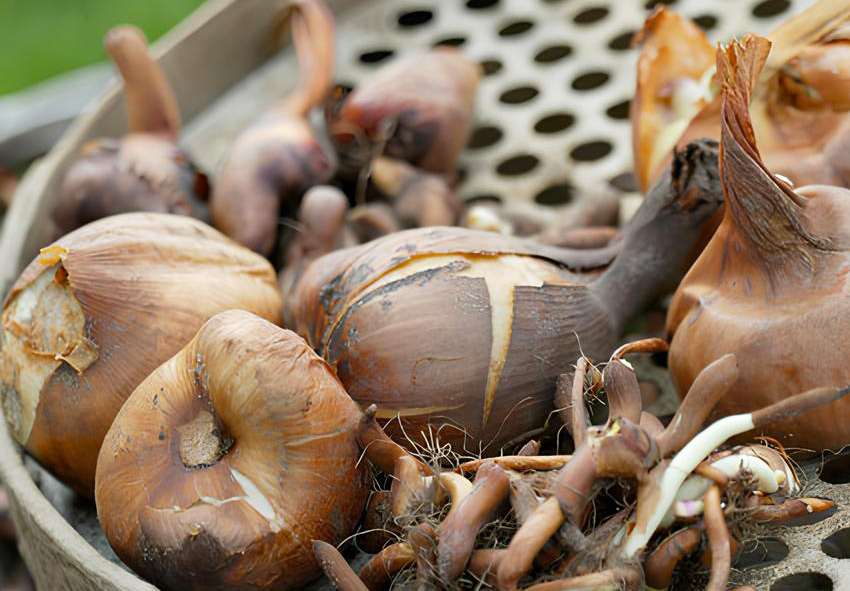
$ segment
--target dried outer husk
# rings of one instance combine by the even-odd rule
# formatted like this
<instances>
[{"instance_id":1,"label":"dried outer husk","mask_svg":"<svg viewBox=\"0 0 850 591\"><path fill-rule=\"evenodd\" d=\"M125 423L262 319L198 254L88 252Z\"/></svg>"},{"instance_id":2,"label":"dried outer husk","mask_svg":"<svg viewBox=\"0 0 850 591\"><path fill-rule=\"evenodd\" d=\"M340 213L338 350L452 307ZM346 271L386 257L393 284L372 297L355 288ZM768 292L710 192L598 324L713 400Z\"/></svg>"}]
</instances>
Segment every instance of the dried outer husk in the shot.
<instances>
[{"instance_id":1,"label":"dried outer husk","mask_svg":"<svg viewBox=\"0 0 850 591\"><path fill-rule=\"evenodd\" d=\"M106 216L134 211L146 211L191 215L200 219L208 219L206 200L209 187L206 177L191 164L188 157L176 144L180 130L180 115L176 100L161 68L149 53L144 34L136 27L125 25L112 28L105 37L104 44L123 80L127 107L128 135L118 140L104 138L93 140L84 145L78 160L70 166L63 179L51 216L58 237L87 223Z\"/></svg>"},{"instance_id":2,"label":"dried outer husk","mask_svg":"<svg viewBox=\"0 0 850 591\"><path fill-rule=\"evenodd\" d=\"M301 0L292 3L290 16L293 39L299 65L299 84L292 94L258 117L236 139L218 177L211 199L212 220L215 226L238 242L264 255L270 255L277 238L279 218L287 213L293 214L302 195L308 188L327 182L334 174L336 167L335 156L324 148L307 119L310 110L325 100L332 86L334 39L334 22L332 13L322 0Z\"/></svg>"},{"instance_id":3,"label":"dried outer husk","mask_svg":"<svg viewBox=\"0 0 850 591\"><path fill-rule=\"evenodd\" d=\"M752 36L718 51L718 70L724 89L721 166L726 205L724 219L709 244L683 280L672 301L667 320L668 331L672 336L669 359L671 373L680 391L686 391L702 368L726 353L735 353L741 372L729 395L719 401L712 418L752 411L802 391L823 386L844 386L850 379L842 338L848 304L845 272L850 246L850 191L839 187L813 186L795 190L774 175L760 157L747 107L752 89L769 52L770 41ZM843 447L850 438L847 419L850 401L843 399L790 420L779 421L760 430L788 447L818 450Z\"/></svg>"},{"instance_id":4,"label":"dried outer husk","mask_svg":"<svg viewBox=\"0 0 850 591\"><path fill-rule=\"evenodd\" d=\"M631 106L632 135L635 171L642 192L646 193L650 187L651 173L661 168L671 149L696 115L712 98L711 89L714 61L714 49L703 32L695 23L659 4L646 20L643 29L637 34L634 42L642 46L637 65L636 90Z\"/></svg>"},{"instance_id":5,"label":"dried outer husk","mask_svg":"<svg viewBox=\"0 0 850 591\"><path fill-rule=\"evenodd\" d=\"M358 170L376 155L384 155L405 160L422 169L440 174L455 175L459 154L467 144L474 121L475 94L481 75L481 68L453 47L438 47L423 53L414 53L395 60L381 68L345 97L338 109L329 116L331 137L344 162Z\"/></svg>"},{"instance_id":6,"label":"dried outer husk","mask_svg":"<svg viewBox=\"0 0 850 591\"><path fill-rule=\"evenodd\" d=\"M122 408L107 435L98 462L96 496L99 520L113 548L126 564L164 589L181 590L297 589L321 573L306 540L321 540L337 545L355 530L368 494L368 478L354 434L361 414L327 364L311 351L303 339L248 312L233 310L214 315L188 344L141 383ZM206 435L190 438L186 428L200 416L207 416L212 428Z\"/></svg>"},{"instance_id":7,"label":"dried outer husk","mask_svg":"<svg viewBox=\"0 0 850 591\"><path fill-rule=\"evenodd\" d=\"M295 329L332 364L352 397L362 405L376 404L378 419L394 419L387 428L399 442L434 437L463 449L495 453L504 444L542 426L552 405L556 377L582 353L601 360L613 351L626 320L641 309L679 268L690 264L690 247L719 205L714 145L696 144L677 156L670 175L654 190L623 234L621 257L606 246L599 249L559 249L509 236L460 228L436 227L400 232L351 249L337 251L319 259L307 268L295 289L292 310Z\"/></svg>"},{"instance_id":8,"label":"dried outer husk","mask_svg":"<svg viewBox=\"0 0 850 591\"><path fill-rule=\"evenodd\" d=\"M205 224L190 218L165 214L137 213L109 217L85 226L58 240L27 266L11 290L3 306L2 350L0 354L0 386L6 418L17 441L65 483L86 496L92 496L97 454L105 434L126 397L153 370L187 342L206 319L220 311L235 308L250 310L274 322L280 321L282 303L272 267L265 259L239 246Z\"/></svg>"},{"instance_id":9,"label":"dried outer husk","mask_svg":"<svg viewBox=\"0 0 850 591\"><path fill-rule=\"evenodd\" d=\"M752 93L752 121L765 163L772 172L782 174L797 186L812 184L828 184L850 187L850 162L846 156L850 133L850 120L847 116L850 75L844 59L849 54L847 41L850 7L845 0L822 0L807 10L788 20L767 36L775 44ZM635 152L636 170L644 188L661 174L664 163L663 158L652 166L645 153L664 154L674 145L681 146L698 137L720 138L721 98L715 94L713 100L704 106L679 137L671 131L655 134L655 144ZM679 51L679 65L658 64L672 71L685 67L694 52L701 55L705 45L704 35L692 37L692 51ZM652 106L646 105L632 111L633 130L643 130L642 113L651 112ZM639 137L652 137L642 131ZM640 70L639 81L646 75ZM656 74L663 79L663 71Z\"/></svg>"}]
</instances>

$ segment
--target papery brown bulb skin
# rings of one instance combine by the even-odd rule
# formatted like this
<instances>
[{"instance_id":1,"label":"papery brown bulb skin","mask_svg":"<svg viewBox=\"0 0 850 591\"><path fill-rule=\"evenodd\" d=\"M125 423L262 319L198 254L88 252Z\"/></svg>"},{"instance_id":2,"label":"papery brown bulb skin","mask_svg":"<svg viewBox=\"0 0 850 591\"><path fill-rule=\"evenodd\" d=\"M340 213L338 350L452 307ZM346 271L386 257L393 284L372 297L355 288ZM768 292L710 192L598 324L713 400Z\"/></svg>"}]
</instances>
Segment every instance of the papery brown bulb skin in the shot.
<instances>
[{"instance_id":1,"label":"papery brown bulb skin","mask_svg":"<svg viewBox=\"0 0 850 591\"><path fill-rule=\"evenodd\" d=\"M272 111L265 114L241 134L234 144L214 187L211 202L212 221L215 227L241 244L263 255L270 255L278 234L279 219L284 211L294 211L301 196L308 188L329 181L335 170L335 164L331 156L324 151L307 121L301 117L282 111Z\"/></svg>"},{"instance_id":2,"label":"papery brown bulb skin","mask_svg":"<svg viewBox=\"0 0 850 591\"><path fill-rule=\"evenodd\" d=\"M455 49L442 47L398 59L383 67L348 95L330 123L331 137L342 158L355 160L357 167L365 165L373 155L373 143L386 142L382 154L407 161L420 168L442 174L455 174L458 156L468 141L474 121L475 94L481 75L480 68Z\"/></svg>"},{"instance_id":3,"label":"papery brown bulb skin","mask_svg":"<svg viewBox=\"0 0 850 591\"><path fill-rule=\"evenodd\" d=\"M0 353L0 385L6 417L15 438L41 463L80 494L92 496L97 454L104 436L124 400L149 373L183 346L210 315L233 308L250 310L274 322L279 322L282 304L273 269L265 259L240 246L203 223L188 217L149 213L134 213L106 218L87 225L59 239L27 266L5 300L2 318L2 349Z\"/></svg>"},{"instance_id":4,"label":"papery brown bulb skin","mask_svg":"<svg viewBox=\"0 0 850 591\"><path fill-rule=\"evenodd\" d=\"M125 563L161 588L170 590L273 591L299 588L321 573L307 542L317 539L338 545L355 530L368 495L368 474L354 435L361 414L327 364L314 353L300 337L245 311L229 311L214 315L180 351L145 379L125 403L108 433L98 461L96 495L99 519L112 547ZM205 429L191 429L204 421Z\"/></svg>"},{"instance_id":5,"label":"papery brown bulb skin","mask_svg":"<svg viewBox=\"0 0 850 591\"><path fill-rule=\"evenodd\" d=\"M683 280L671 303L666 326L672 338L669 356L670 372L680 392L687 391L702 368L723 355L733 352L738 360L739 378L726 397L716 405L713 418L752 411L803 391L822 386L846 386L850 381L845 334L850 311L847 278L850 253L850 191L837 187L813 186L794 189L775 177L759 155L748 111L750 91L771 45L764 39L749 37L718 55L718 72L726 76L721 166L726 204L724 219L711 241ZM811 450L838 449L850 442L850 401L843 399L759 430L789 446Z\"/></svg>"}]
</instances>

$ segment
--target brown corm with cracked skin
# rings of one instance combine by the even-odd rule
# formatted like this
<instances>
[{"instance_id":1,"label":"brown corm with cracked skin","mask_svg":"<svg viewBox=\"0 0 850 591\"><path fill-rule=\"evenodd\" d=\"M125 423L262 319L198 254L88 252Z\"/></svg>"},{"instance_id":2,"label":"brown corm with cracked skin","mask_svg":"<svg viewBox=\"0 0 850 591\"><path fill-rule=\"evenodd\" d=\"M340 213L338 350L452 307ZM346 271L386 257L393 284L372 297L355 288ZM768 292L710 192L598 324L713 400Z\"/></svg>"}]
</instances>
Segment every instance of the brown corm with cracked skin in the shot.
<instances>
[{"instance_id":1,"label":"brown corm with cracked skin","mask_svg":"<svg viewBox=\"0 0 850 591\"><path fill-rule=\"evenodd\" d=\"M334 367L352 397L362 405L377 404L377 419L401 418L387 427L399 441L428 438L428 425L442 442L495 454L501 445L542 426L552 406L555 379L579 354L579 347L596 359L611 354L624 323L653 297L657 289L690 263L689 248L719 204L714 145L694 144L675 158L670 174L655 189L625 230L617 248L574 250L549 247L507 236L458 228L437 227L400 232L355 248L334 252L315 261L304 273L294 291L293 325Z\"/></svg>"},{"instance_id":2,"label":"brown corm with cracked skin","mask_svg":"<svg viewBox=\"0 0 850 591\"><path fill-rule=\"evenodd\" d=\"M99 519L112 546L126 564L164 589L176 591L210 589L225 591L297 589L321 573L310 546L313 539L338 544L355 530L366 500L368 479L354 433L361 414L327 364L313 353L300 337L250 313L233 310L214 315L180 352L154 371L130 396L107 434L97 467L96 499ZM205 429L190 428L204 422Z\"/></svg>"},{"instance_id":3,"label":"brown corm with cracked skin","mask_svg":"<svg viewBox=\"0 0 850 591\"><path fill-rule=\"evenodd\" d=\"M281 299L271 265L265 259L236 244L208 226L191 218L166 214L134 213L106 218L87 225L59 239L26 267L4 303L2 317L2 348L0 352L0 386L6 418L17 441L55 475L84 496L93 495L95 465L102 440L124 400L147 375L181 348L211 315L232 308L247 309L279 323Z\"/></svg>"}]
</instances>

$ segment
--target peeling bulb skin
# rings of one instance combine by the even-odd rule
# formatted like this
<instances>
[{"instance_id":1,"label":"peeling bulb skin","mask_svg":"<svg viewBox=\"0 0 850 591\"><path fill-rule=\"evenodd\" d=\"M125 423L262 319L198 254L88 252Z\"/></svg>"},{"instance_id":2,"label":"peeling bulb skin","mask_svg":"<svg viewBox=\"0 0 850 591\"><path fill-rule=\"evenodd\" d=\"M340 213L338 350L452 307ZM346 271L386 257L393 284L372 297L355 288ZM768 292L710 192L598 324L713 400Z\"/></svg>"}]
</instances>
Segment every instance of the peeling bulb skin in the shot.
<instances>
[{"instance_id":1,"label":"peeling bulb skin","mask_svg":"<svg viewBox=\"0 0 850 591\"><path fill-rule=\"evenodd\" d=\"M347 96L329 120L331 138L342 159L342 167L356 171L369 162L376 151L392 158L398 158L430 172L451 175L456 173L458 156L468 142L474 121L475 94L481 75L480 67L466 58L456 49L443 47L395 60L378 71Z\"/></svg>"},{"instance_id":2,"label":"peeling bulb skin","mask_svg":"<svg viewBox=\"0 0 850 591\"><path fill-rule=\"evenodd\" d=\"M721 168L726 204L724 219L711 241L683 280L671 303L667 320L668 333L672 335L669 362L672 377L680 392L687 390L703 367L727 353L736 354L740 376L715 408L712 419L765 407L799 392L822 386L844 387L850 380L842 338L848 310L846 269L850 255L850 191L841 187L812 186L793 189L770 173L778 172L762 160L755 140L748 107L757 76L768 57L769 41L751 36L718 53L718 71L724 86ZM843 399L788 420L777 421L757 430L790 447L814 450L839 449L850 440L850 429L847 425L850 401Z\"/></svg>"},{"instance_id":3,"label":"peeling bulb skin","mask_svg":"<svg viewBox=\"0 0 850 591\"><path fill-rule=\"evenodd\" d=\"M102 219L70 233L45 250L24 270L3 305L0 359L0 390L11 432L26 449L57 477L86 497L93 494L95 463L104 435L127 396L152 371L187 342L206 319L220 311L233 308L249 309L272 321L280 322L281 299L271 264L202 223L187 217L160 214L134 213Z\"/></svg>"},{"instance_id":4,"label":"peeling bulb skin","mask_svg":"<svg viewBox=\"0 0 850 591\"><path fill-rule=\"evenodd\" d=\"M313 539L336 545L355 530L368 495L367 476L354 433L361 415L325 362L318 358L299 337L247 312L233 310L213 316L181 351L153 372L133 393L112 424L98 459L96 495L99 519L111 545L124 562L163 589L187 591L213 588L224 591L257 589L282 590L299 588L321 573L310 546ZM217 452L190 466L186 462L186 447L204 449L217 444ZM202 420L211 421L215 428L199 434L186 428Z\"/></svg>"}]
</instances>

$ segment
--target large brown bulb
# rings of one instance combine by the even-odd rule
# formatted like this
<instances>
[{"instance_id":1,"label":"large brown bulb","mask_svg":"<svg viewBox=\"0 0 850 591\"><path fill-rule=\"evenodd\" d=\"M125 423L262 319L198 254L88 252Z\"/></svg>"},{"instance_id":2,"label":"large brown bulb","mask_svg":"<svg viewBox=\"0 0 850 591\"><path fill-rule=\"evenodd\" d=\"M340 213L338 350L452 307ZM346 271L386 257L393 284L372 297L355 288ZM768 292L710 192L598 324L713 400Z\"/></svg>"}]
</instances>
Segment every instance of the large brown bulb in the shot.
<instances>
[{"instance_id":1,"label":"large brown bulb","mask_svg":"<svg viewBox=\"0 0 850 591\"><path fill-rule=\"evenodd\" d=\"M245 311L227 311L212 317L188 344L141 383L122 408L106 437L97 465L96 500L99 520L113 548L126 564L164 589L233 591L297 589L320 573L310 549L315 538L336 545L355 530L367 498L367 474L353 430L362 415L326 363L312 352L302 338Z\"/></svg>"},{"instance_id":2,"label":"large brown bulb","mask_svg":"<svg viewBox=\"0 0 850 591\"><path fill-rule=\"evenodd\" d=\"M720 203L716 179L716 151L709 145L697 146L677 156L672 174L659 183L626 229L617 246L593 250L556 249L500 234L448 227L425 228L394 233L361 246L332 253L314 261L298 281L291 304L296 329L333 365L350 395L361 405L377 404L378 419L400 418L405 432L395 420L387 428L403 445L409 438L420 443L432 437L460 449L496 454L501 445L543 426L553 403L555 380L583 352L598 360L610 355L625 324L680 269L691 263L689 252L706 220L713 215Z\"/></svg>"},{"instance_id":3,"label":"large brown bulb","mask_svg":"<svg viewBox=\"0 0 850 591\"><path fill-rule=\"evenodd\" d=\"M281 298L273 269L265 259L240 246L203 223L188 217L163 214L135 213L106 218L83 227L59 239L26 267L5 301L2 314L2 349L0 353L0 386L6 418L17 441L65 483L86 496L92 496L97 455L104 436L125 399L150 372L180 349L209 317L221 311L234 308L250 310L274 322L280 322Z\"/></svg>"},{"instance_id":4,"label":"large brown bulb","mask_svg":"<svg viewBox=\"0 0 850 591\"><path fill-rule=\"evenodd\" d=\"M764 407L801 391L824 386L843 386L850 382L846 330L850 316L847 271L850 260L850 191L842 188L819 185L795 189L773 174L759 154L748 108L751 92L771 47L767 39L750 36L717 52L718 70L723 86L721 170L726 203L724 219L706 248L682 282L673 299L667 320L672 339L669 356L670 371L681 393L686 392L704 366L730 352L738 359L739 376L729 395L716 404L715 417L736 414ZM790 420L773 423L762 431L791 447L816 450L841 448L850 443L850 401L843 399Z\"/></svg>"}]
</instances>

